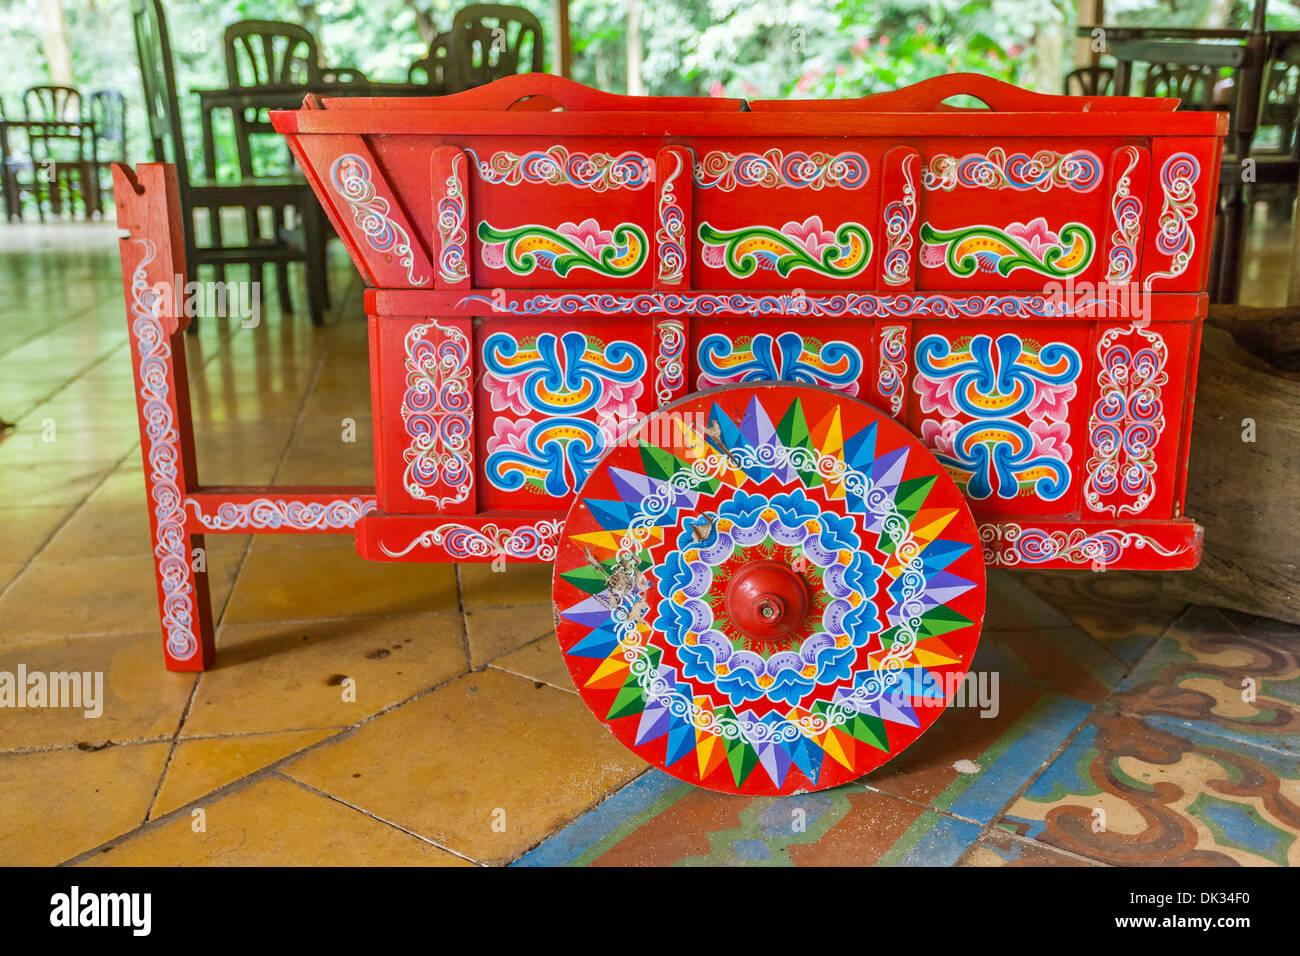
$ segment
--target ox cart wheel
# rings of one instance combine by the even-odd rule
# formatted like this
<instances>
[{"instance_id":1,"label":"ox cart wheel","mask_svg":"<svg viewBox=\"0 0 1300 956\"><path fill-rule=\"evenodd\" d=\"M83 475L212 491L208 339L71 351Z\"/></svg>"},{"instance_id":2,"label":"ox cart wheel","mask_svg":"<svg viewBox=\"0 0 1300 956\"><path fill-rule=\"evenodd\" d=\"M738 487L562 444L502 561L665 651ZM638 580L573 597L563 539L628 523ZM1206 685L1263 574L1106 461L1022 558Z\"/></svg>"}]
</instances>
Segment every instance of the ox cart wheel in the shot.
<instances>
[{"instance_id":1,"label":"ox cart wheel","mask_svg":"<svg viewBox=\"0 0 1300 956\"><path fill-rule=\"evenodd\" d=\"M727 793L780 794L827 788L857 778L898 754L931 725L952 699L975 651L985 606L985 570L977 529L961 494L936 460L905 428L864 403L821 388L758 383L697 393L645 420L599 462L571 506L558 548L553 587L561 649L580 695L619 740L648 762L685 781Z\"/></svg>"}]
</instances>

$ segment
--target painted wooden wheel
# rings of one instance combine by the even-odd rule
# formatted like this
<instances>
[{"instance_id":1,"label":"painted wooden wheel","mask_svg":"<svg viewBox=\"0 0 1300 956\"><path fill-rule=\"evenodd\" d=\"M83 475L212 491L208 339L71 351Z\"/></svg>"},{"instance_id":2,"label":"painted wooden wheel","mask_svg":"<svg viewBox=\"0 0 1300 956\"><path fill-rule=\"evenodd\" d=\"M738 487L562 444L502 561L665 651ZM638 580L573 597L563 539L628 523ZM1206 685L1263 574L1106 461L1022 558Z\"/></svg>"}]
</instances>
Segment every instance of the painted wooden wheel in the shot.
<instances>
[{"instance_id":1,"label":"painted wooden wheel","mask_svg":"<svg viewBox=\"0 0 1300 956\"><path fill-rule=\"evenodd\" d=\"M901 752L932 724L953 697L975 651L985 604L984 561L974 521L959 491L931 454L903 427L864 403L821 388L776 384L734 386L695 394L645 420L602 458L571 506L556 558L554 584L559 642L578 692L618 739L650 763L694 784L724 792L775 794L827 788L859 777Z\"/></svg>"}]
</instances>

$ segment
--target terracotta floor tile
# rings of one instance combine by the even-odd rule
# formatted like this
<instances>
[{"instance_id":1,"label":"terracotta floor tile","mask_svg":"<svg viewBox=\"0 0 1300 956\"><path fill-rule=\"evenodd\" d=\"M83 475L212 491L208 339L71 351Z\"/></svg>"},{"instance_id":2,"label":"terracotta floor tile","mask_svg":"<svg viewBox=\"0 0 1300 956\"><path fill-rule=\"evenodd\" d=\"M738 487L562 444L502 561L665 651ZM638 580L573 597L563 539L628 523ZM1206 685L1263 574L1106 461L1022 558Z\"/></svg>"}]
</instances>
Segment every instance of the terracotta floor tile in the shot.
<instances>
[{"instance_id":1,"label":"terracotta floor tile","mask_svg":"<svg viewBox=\"0 0 1300 956\"><path fill-rule=\"evenodd\" d=\"M1037 596L1018 580L1018 573L997 568L989 568L987 574L987 603L983 631L1069 626L1070 622L1067 617Z\"/></svg>"},{"instance_id":2,"label":"terracotta floor tile","mask_svg":"<svg viewBox=\"0 0 1300 956\"><path fill-rule=\"evenodd\" d=\"M337 546L296 551L292 561L286 561L282 552L262 547L254 540L223 620L231 624L259 621L311 620L369 615L401 615L458 610L455 571L451 565L437 564L365 561L358 556L352 543L340 537Z\"/></svg>"},{"instance_id":3,"label":"terracotta floor tile","mask_svg":"<svg viewBox=\"0 0 1300 956\"><path fill-rule=\"evenodd\" d=\"M1072 623L1103 643L1107 648L1129 662L1135 661L1186 608L1186 603L1163 595L1160 577L1122 572L1096 573L1063 572L1023 572L1018 576L1021 583L1040 598L1065 615Z\"/></svg>"},{"instance_id":4,"label":"terracotta floor tile","mask_svg":"<svg viewBox=\"0 0 1300 956\"><path fill-rule=\"evenodd\" d=\"M27 415L17 429L6 432L0 440L0 460L6 467L17 464L90 464L103 463L114 464L139 443L138 425L129 422L118 424L100 423L92 428L74 428L71 421L65 423L51 414L38 419Z\"/></svg>"},{"instance_id":5,"label":"terracotta floor tile","mask_svg":"<svg viewBox=\"0 0 1300 956\"><path fill-rule=\"evenodd\" d=\"M1128 666L1095 639L1078 628L1068 626L1059 628L1001 629L983 633L971 667L977 671L998 671L1002 678L1066 697L1092 702L1100 701L1121 681Z\"/></svg>"},{"instance_id":6,"label":"terracotta floor tile","mask_svg":"<svg viewBox=\"0 0 1300 956\"><path fill-rule=\"evenodd\" d=\"M552 565L524 562L507 562L501 572L493 571L490 563L468 563L459 566L463 598L466 609L505 607L529 604L551 604L551 591Z\"/></svg>"},{"instance_id":7,"label":"terracotta floor tile","mask_svg":"<svg viewBox=\"0 0 1300 956\"><path fill-rule=\"evenodd\" d=\"M74 508L72 504L26 508L0 507L0 556L0 563L23 564L36 554L53 535L55 531Z\"/></svg>"},{"instance_id":8,"label":"terracotta floor tile","mask_svg":"<svg viewBox=\"0 0 1300 956\"><path fill-rule=\"evenodd\" d=\"M470 864L456 856L353 809L282 778L272 777L218 799L204 808L206 831L194 833L192 815L183 813L115 843L112 848L83 861L87 866L461 866Z\"/></svg>"},{"instance_id":9,"label":"terracotta floor tile","mask_svg":"<svg viewBox=\"0 0 1300 956\"><path fill-rule=\"evenodd\" d=\"M297 623L262 623L222 626L217 636L217 665L203 674L182 733L185 737L348 726L466 672L459 615L434 614ZM354 700L345 700L343 678L351 677Z\"/></svg>"},{"instance_id":10,"label":"terracotta floor tile","mask_svg":"<svg viewBox=\"0 0 1300 956\"><path fill-rule=\"evenodd\" d=\"M114 746L95 751L67 750L0 755L0 865L52 866L138 827L145 817L171 746L167 743Z\"/></svg>"},{"instance_id":11,"label":"terracotta floor tile","mask_svg":"<svg viewBox=\"0 0 1300 956\"><path fill-rule=\"evenodd\" d=\"M0 641L71 637L83 635L145 631L159 627L159 612L153 559L147 556L91 558L83 560L60 560L39 556L0 598ZM208 579L214 607L221 608L234 582L235 562L215 553L208 561Z\"/></svg>"},{"instance_id":12,"label":"terracotta floor tile","mask_svg":"<svg viewBox=\"0 0 1300 956\"><path fill-rule=\"evenodd\" d=\"M1125 715L1099 712L1081 729L1066 748L997 823L1001 827L1045 844L1114 865L1300 865L1300 761L1285 755L1194 732L1178 732Z\"/></svg>"},{"instance_id":13,"label":"terracotta floor tile","mask_svg":"<svg viewBox=\"0 0 1300 956\"><path fill-rule=\"evenodd\" d=\"M546 636L491 662L492 666L530 679L543 681L559 689L577 693L557 642L553 636Z\"/></svg>"},{"instance_id":14,"label":"terracotta floor tile","mask_svg":"<svg viewBox=\"0 0 1300 956\"><path fill-rule=\"evenodd\" d=\"M554 612L552 605L535 604L506 608L467 610L465 616L472 666L477 668L541 638L555 642Z\"/></svg>"},{"instance_id":15,"label":"terracotta floor tile","mask_svg":"<svg viewBox=\"0 0 1300 956\"><path fill-rule=\"evenodd\" d=\"M504 864L642 772L645 765L616 742L575 696L494 669L466 676L433 693L374 720L342 742L325 745L286 766L284 773L482 862ZM494 830L494 821L503 821L504 830Z\"/></svg>"},{"instance_id":16,"label":"terracotta floor tile","mask_svg":"<svg viewBox=\"0 0 1300 956\"><path fill-rule=\"evenodd\" d=\"M3 593L4 589L21 573L25 565L17 563L4 563L0 565L0 593ZM2 640L5 634L4 630L0 629L0 640Z\"/></svg>"},{"instance_id":17,"label":"terracotta floor tile","mask_svg":"<svg viewBox=\"0 0 1300 956\"><path fill-rule=\"evenodd\" d=\"M1295 755L1300 754L1300 627L1272 622L1262 626L1234 625L1216 609L1192 607L1142 660L1111 698L1118 709L1157 723L1215 735Z\"/></svg>"},{"instance_id":18,"label":"terracotta floor tile","mask_svg":"<svg viewBox=\"0 0 1300 956\"><path fill-rule=\"evenodd\" d=\"M163 782L150 814L150 818L157 818L274 763L323 739L336 731L330 728L304 731L181 740L174 751Z\"/></svg>"},{"instance_id":19,"label":"terracotta floor tile","mask_svg":"<svg viewBox=\"0 0 1300 956\"><path fill-rule=\"evenodd\" d=\"M53 462L35 464L13 463L0 467L0 499L12 506L32 507L46 505L76 504L85 498L112 470L112 462L86 463Z\"/></svg>"},{"instance_id":20,"label":"terracotta floor tile","mask_svg":"<svg viewBox=\"0 0 1300 956\"><path fill-rule=\"evenodd\" d=\"M174 736L194 686L197 675L165 671L158 631L69 639L54 639L37 643L0 646L0 669L14 675L23 664L27 673L76 672L102 675L102 698L99 702L100 717L85 717L85 708L57 707L0 709L0 750L58 747L82 743L93 745L162 738Z\"/></svg>"}]
</instances>

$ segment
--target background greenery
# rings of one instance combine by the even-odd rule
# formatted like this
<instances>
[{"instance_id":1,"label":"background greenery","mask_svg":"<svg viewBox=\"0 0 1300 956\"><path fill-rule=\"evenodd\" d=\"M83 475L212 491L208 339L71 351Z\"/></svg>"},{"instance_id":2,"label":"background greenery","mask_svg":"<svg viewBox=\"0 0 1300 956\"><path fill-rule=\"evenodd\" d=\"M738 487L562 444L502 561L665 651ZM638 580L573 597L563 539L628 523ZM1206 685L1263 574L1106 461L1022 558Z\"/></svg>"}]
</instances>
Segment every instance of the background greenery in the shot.
<instances>
[{"instance_id":1,"label":"background greenery","mask_svg":"<svg viewBox=\"0 0 1300 956\"><path fill-rule=\"evenodd\" d=\"M952 71L976 71L1047 91L1059 91L1061 73L1072 66L1075 19L1073 0L836 0L817 3L788 3L783 0L640 0L642 83L651 94L725 95L752 98L860 96ZM460 2L439 0L164 0L174 51L191 162L198 161L198 108L188 89L225 85L221 38L225 25L247 17L301 22L317 35L327 64L360 68L373 79L403 81L410 63L424 54L433 29L447 29ZM42 8L58 2L63 9L74 84L85 93L112 86L138 102L139 80L126 0L0 0L6 30L0 31L0 93L9 116L21 115L21 93L27 86L50 81L50 67L43 47ZM574 78L615 92L627 89L627 0L571 0ZM1237 0L1109 0L1105 11L1108 23L1238 27L1249 22L1251 4ZM516 0L536 13L546 32L548 69L556 60L553 0ZM1271 0L1269 22L1273 28L1300 28L1300 14L1292 4ZM131 159L147 159L141 117L134 113L129 133ZM233 155L227 133L219 127L223 174L230 172Z\"/></svg>"}]
</instances>

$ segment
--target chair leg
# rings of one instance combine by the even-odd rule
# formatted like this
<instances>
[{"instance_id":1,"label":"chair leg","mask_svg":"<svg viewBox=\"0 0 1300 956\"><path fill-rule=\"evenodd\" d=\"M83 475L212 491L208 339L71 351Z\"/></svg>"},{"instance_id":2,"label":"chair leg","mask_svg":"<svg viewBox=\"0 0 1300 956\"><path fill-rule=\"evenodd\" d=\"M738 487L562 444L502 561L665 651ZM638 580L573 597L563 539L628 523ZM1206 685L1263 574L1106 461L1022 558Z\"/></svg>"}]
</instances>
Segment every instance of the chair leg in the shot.
<instances>
[{"instance_id":1,"label":"chair leg","mask_svg":"<svg viewBox=\"0 0 1300 956\"><path fill-rule=\"evenodd\" d=\"M328 305L327 273L323 229L320 211L312 199L308 199L301 210L304 239L304 265L308 294L311 321L314 326L324 326L324 312Z\"/></svg>"},{"instance_id":2,"label":"chair leg","mask_svg":"<svg viewBox=\"0 0 1300 956\"><path fill-rule=\"evenodd\" d=\"M288 263L278 261L275 265L278 298L282 313L289 315L294 314L294 310L289 279Z\"/></svg>"}]
</instances>

